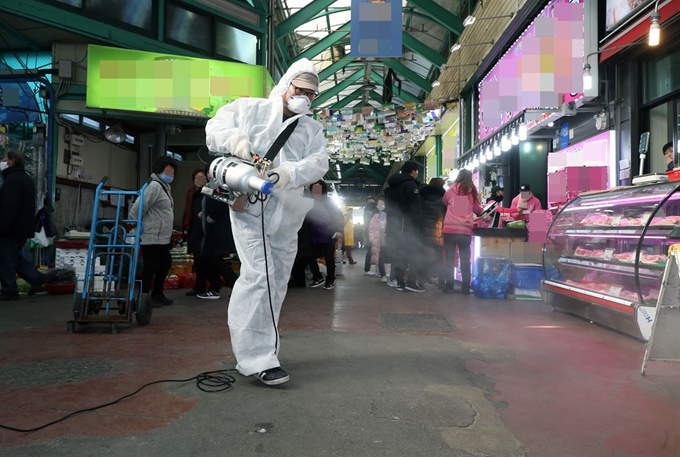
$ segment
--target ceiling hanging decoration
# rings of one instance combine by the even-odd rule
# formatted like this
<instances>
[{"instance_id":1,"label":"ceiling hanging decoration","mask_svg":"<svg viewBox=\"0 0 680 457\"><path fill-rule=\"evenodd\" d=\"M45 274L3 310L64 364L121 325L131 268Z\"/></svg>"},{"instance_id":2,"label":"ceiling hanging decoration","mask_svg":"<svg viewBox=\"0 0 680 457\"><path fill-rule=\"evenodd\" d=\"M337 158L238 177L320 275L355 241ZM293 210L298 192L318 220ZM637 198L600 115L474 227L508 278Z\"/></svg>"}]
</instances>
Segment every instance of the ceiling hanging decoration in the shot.
<instances>
[{"instance_id":1,"label":"ceiling hanging decoration","mask_svg":"<svg viewBox=\"0 0 680 457\"><path fill-rule=\"evenodd\" d=\"M395 105L385 105L379 109L368 106L362 107L358 113L353 107L339 110L321 110L316 115L316 119L322 123L327 143L328 152L332 162L351 163L359 162L364 165L375 163L388 166L394 162L409 160L418 147L434 129L443 114L441 109L427 109L422 105L407 102L402 109L395 109Z\"/></svg>"}]
</instances>

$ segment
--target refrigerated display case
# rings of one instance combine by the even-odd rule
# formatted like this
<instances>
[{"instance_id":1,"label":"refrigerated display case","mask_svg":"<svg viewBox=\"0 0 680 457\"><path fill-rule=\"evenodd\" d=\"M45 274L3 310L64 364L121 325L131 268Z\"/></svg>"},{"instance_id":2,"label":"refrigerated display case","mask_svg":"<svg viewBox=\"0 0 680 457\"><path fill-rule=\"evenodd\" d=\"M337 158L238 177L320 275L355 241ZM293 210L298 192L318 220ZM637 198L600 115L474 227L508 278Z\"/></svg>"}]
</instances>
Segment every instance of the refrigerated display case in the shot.
<instances>
[{"instance_id":1,"label":"refrigerated display case","mask_svg":"<svg viewBox=\"0 0 680 457\"><path fill-rule=\"evenodd\" d=\"M544 273L554 267L559 273L558 279L543 279L541 289L543 300L558 310L569 312L644 340L648 339L655 312L669 247L680 241L680 184L672 182L612 189L581 195L567 203L555 218L549 229L543 251Z\"/></svg>"}]
</instances>

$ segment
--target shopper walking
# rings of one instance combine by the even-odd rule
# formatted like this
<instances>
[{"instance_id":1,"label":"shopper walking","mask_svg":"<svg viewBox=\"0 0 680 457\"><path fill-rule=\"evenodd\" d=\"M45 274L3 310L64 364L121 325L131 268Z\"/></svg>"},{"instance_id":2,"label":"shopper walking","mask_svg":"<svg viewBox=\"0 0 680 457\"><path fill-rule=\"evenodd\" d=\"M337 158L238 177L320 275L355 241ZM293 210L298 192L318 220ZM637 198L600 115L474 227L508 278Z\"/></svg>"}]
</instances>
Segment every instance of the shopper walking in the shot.
<instances>
[{"instance_id":1,"label":"shopper walking","mask_svg":"<svg viewBox=\"0 0 680 457\"><path fill-rule=\"evenodd\" d=\"M342 213L335 203L327 195L327 185L322 179L309 187L315 199L313 209L308 213L307 218L311 225L311 240L314 257L310 261L310 267L314 276L310 287L314 288L322 286L327 290L333 290L335 279L335 256L336 244L343 241L342 237L343 217ZM322 275L317 260L319 258L324 258L327 271L325 281Z\"/></svg>"},{"instance_id":2,"label":"shopper walking","mask_svg":"<svg viewBox=\"0 0 680 457\"><path fill-rule=\"evenodd\" d=\"M426 250L427 259L426 278L429 285L438 285L443 289L445 281L444 258L444 243L442 233L443 226L446 213L446 206L443 202L443 197L445 194L444 186L445 182L442 178L432 178L429 184L421 187L419 193L422 199L423 213L423 246Z\"/></svg>"},{"instance_id":3,"label":"shopper walking","mask_svg":"<svg viewBox=\"0 0 680 457\"><path fill-rule=\"evenodd\" d=\"M444 292L449 293L454 293L454 262L456 250L458 250L462 280L461 293L469 296L471 277L471 249L470 249L474 215L480 215L483 211L477 190L472 179L472 173L468 170L461 170L454 183L445 193L443 201L447 208L443 229L444 242L446 261L446 280Z\"/></svg>"},{"instance_id":4,"label":"shopper walking","mask_svg":"<svg viewBox=\"0 0 680 457\"><path fill-rule=\"evenodd\" d=\"M376 212L376 204L373 196L367 196L363 214L364 236L364 242L366 250L364 265L364 274L368 276L376 275L374 271L372 271L371 264L372 248L370 239L369 226L373 217Z\"/></svg>"},{"instance_id":5,"label":"shopper walking","mask_svg":"<svg viewBox=\"0 0 680 457\"><path fill-rule=\"evenodd\" d=\"M164 283L172 263L171 254L174 213L174 202L172 198L170 184L173 180L178 168L178 163L172 158L163 156L156 159L153 165L153 171L144 195L142 223L143 229L140 242L142 249L143 264L142 277L142 293L151 293L154 307L172 304L174 302L165 296L163 290ZM139 197L131 207L129 214L131 219L136 219L140 202Z\"/></svg>"},{"instance_id":6,"label":"shopper walking","mask_svg":"<svg viewBox=\"0 0 680 457\"><path fill-rule=\"evenodd\" d=\"M378 198L376 206L376 210L374 215L370 222L369 230L369 234L371 245L371 264L377 265L378 273L384 283L388 281L385 270L385 264L388 259L388 248L386 244L386 237L385 233L387 222L387 216L385 212L385 202L384 198Z\"/></svg>"},{"instance_id":7,"label":"shopper walking","mask_svg":"<svg viewBox=\"0 0 680 457\"><path fill-rule=\"evenodd\" d=\"M344 217L344 238L343 253L345 254L350 265L353 265L357 263L352 256L352 251L354 244L354 231L353 212L353 208L350 207L345 210Z\"/></svg>"}]
</instances>

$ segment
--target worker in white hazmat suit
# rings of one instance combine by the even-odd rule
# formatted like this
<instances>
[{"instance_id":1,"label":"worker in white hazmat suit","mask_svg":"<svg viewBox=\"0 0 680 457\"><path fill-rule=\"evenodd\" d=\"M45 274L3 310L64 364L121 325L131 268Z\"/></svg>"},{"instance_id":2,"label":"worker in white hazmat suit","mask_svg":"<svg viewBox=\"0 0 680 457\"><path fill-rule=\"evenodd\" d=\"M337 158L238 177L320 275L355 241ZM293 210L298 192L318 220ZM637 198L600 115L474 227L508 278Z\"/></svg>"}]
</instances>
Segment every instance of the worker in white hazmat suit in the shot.
<instances>
[{"instance_id":1,"label":"worker in white hazmat suit","mask_svg":"<svg viewBox=\"0 0 680 457\"><path fill-rule=\"evenodd\" d=\"M232 228L241 265L240 276L233 289L228 310L228 320L233 351L236 358L238 371L245 376L255 375L267 385L276 385L289 381L289 374L280 366L278 355L280 347L277 328L281 307L287 292L287 286L297 250L297 233L301 226L305 215L313 205L313 200L303 195L304 186L322 179L328 169L328 158L322 125L308 116L312 100L318 93L319 78L310 60L302 59L293 64L272 91L268 99L242 98L222 107L206 125L207 145L211 151L230 154L251 161L253 155L264 156L281 132L296 119L300 121L275 159L272 171L274 190L262 215L265 235L263 240L262 218L231 210Z\"/></svg>"}]
</instances>

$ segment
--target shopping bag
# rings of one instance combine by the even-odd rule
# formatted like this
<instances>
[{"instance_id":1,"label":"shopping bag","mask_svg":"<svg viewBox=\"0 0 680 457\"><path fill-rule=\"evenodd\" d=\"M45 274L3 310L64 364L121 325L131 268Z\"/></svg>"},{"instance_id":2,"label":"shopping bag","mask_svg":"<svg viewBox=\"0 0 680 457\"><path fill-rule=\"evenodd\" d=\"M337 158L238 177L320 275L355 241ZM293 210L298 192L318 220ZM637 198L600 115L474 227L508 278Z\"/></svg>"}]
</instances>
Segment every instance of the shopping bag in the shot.
<instances>
[{"instance_id":1,"label":"shopping bag","mask_svg":"<svg viewBox=\"0 0 680 457\"><path fill-rule=\"evenodd\" d=\"M49 246L49 242L44 227L41 227L40 231L38 232L34 232L34 236L32 240L34 243L39 245L43 247L44 248Z\"/></svg>"}]
</instances>

